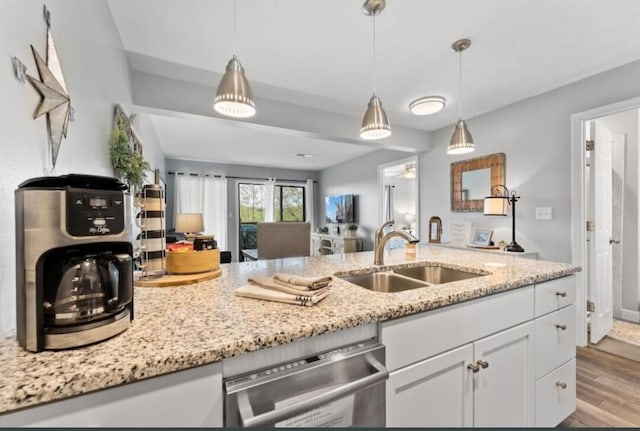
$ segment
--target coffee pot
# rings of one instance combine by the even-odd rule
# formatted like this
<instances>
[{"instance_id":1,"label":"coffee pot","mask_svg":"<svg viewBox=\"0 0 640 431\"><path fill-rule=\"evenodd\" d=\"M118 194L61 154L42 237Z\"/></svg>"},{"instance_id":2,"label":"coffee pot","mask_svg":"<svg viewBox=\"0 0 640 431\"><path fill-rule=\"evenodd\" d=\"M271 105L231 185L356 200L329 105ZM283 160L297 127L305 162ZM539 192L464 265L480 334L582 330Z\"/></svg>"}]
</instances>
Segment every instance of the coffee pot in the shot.
<instances>
[{"instance_id":1,"label":"coffee pot","mask_svg":"<svg viewBox=\"0 0 640 431\"><path fill-rule=\"evenodd\" d=\"M96 255L89 255L74 257L60 264L61 268L53 273L53 277L59 280L50 280L57 288L53 289L46 294L43 303L45 320L50 324L59 325L69 325L81 323L85 323L103 318L106 313L116 313L122 310L132 300L132 291L130 283L132 267L132 260L129 254L115 254L107 252Z\"/></svg>"}]
</instances>

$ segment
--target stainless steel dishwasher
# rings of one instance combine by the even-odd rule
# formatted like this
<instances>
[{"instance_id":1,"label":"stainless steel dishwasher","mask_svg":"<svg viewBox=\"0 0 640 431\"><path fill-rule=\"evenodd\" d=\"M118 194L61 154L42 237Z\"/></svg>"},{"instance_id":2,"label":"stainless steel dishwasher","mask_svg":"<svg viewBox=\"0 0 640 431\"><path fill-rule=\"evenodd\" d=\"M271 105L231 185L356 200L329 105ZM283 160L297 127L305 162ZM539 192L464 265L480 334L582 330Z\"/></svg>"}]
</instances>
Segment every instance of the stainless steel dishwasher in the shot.
<instances>
[{"instance_id":1,"label":"stainless steel dishwasher","mask_svg":"<svg viewBox=\"0 0 640 431\"><path fill-rule=\"evenodd\" d=\"M225 427L254 427L258 426L293 427L345 427L354 426L385 427L385 382L389 374L384 365L385 347L374 339L291 362L283 363L252 373L225 380Z\"/></svg>"}]
</instances>

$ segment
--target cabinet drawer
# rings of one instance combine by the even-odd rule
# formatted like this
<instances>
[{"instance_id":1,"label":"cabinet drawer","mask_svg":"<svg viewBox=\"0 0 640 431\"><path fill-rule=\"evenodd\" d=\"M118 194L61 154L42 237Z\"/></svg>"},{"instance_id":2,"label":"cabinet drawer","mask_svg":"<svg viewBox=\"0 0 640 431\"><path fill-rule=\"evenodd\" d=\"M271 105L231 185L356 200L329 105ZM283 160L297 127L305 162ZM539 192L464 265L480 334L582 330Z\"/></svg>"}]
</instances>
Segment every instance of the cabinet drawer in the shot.
<instances>
[{"instance_id":1,"label":"cabinet drawer","mask_svg":"<svg viewBox=\"0 0 640 431\"><path fill-rule=\"evenodd\" d=\"M576 321L576 306L573 305L560 310L546 315L535 320L536 367L536 379L541 377L560 365L575 357L576 353L576 333L575 329Z\"/></svg>"},{"instance_id":2,"label":"cabinet drawer","mask_svg":"<svg viewBox=\"0 0 640 431\"><path fill-rule=\"evenodd\" d=\"M562 366L551 373L540 379L536 383L536 427L555 427L572 413L576 408L576 362L575 358Z\"/></svg>"},{"instance_id":3,"label":"cabinet drawer","mask_svg":"<svg viewBox=\"0 0 640 431\"><path fill-rule=\"evenodd\" d=\"M575 302L576 288L575 275L568 276L536 284L535 289L535 316L537 317L570 305Z\"/></svg>"},{"instance_id":4,"label":"cabinet drawer","mask_svg":"<svg viewBox=\"0 0 640 431\"><path fill-rule=\"evenodd\" d=\"M533 285L522 288L410 316L381 323L380 339L386 346L386 366L390 371L487 336L529 320L533 319Z\"/></svg>"}]
</instances>

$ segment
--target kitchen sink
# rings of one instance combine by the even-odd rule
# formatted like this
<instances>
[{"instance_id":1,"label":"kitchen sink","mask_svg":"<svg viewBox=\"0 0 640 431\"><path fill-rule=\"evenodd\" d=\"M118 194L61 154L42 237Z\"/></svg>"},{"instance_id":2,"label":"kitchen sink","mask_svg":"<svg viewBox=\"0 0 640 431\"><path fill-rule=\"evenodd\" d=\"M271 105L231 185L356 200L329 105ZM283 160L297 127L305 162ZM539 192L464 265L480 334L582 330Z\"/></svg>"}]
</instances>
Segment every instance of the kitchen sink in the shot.
<instances>
[{"instance_id":1,"label":"kitchen sink","mask_svg":"<svg viewBox=\"0 0 640 431\"><path fill-rule=\"evenodd\" d=\"M412 267L396 269L393 272L413 279L420 280L429 284L441 284L473 278L482 276L483 274L474 273L458 270L437 266L420 266L416 267Z\"/></svg>"},{"instance_id":2,"label":"kitchen sink","mask_svg":"<svg viewBox=\"0 0 640 431\"><path fill-rule=\"evenodd\" d=\"M429 284L421 281L410 278L390 272L376 272L372 273L339 277L344 280L372 291L389 293L403 291L429 286Z\"/></svg>"}]
</instances>

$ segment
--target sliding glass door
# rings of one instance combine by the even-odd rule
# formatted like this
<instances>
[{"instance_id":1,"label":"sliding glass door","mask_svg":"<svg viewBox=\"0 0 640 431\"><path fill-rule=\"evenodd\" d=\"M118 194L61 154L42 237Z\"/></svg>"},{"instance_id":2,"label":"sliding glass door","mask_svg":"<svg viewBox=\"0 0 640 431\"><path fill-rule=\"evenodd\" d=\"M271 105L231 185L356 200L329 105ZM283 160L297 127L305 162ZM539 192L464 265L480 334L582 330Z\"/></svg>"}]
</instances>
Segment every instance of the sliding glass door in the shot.
<instances>
[{"instance_id":1,"label":"sliding glass door","mask_svg":"<svg viewBox=\"0 0 640 431\"><path fill-rule=\"evenodd\" d=\"M257 249L257 223L265 221L290 222L297 221L305 221L305 203L306 195L304 185L276 184L274 198L274 220L266 220L266 185L262 183L239 182L238 187L239 247L240 261L244 260L243 249Z\"/></svg>"}]
</instances>

